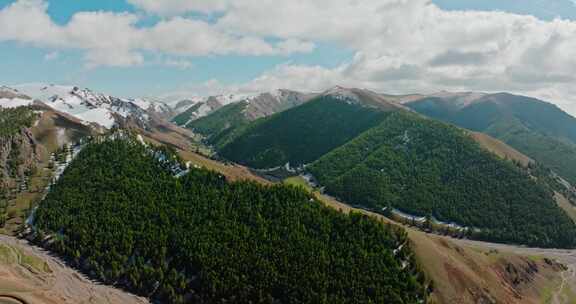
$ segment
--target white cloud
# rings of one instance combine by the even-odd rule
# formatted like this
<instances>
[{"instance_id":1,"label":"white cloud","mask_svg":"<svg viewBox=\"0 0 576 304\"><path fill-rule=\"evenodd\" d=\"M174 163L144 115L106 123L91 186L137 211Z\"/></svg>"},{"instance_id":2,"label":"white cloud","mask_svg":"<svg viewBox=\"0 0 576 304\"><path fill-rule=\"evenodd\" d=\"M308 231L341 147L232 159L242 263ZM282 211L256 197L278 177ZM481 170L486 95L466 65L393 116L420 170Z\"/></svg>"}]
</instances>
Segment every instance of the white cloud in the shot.
<instances>
[{"instance_id":1,"label":"white cloud","mask_svg":"<svg viewBox=\"0 0 576 304\"><path fill-rule=\"evenodd\" d=\"M86 68L95 68L99 66L103 66L126 67L138 65L142 64L144 61L143 55L137 52L133 52L126 50L118 49L118 50L103 48L95 48L87 51L84 57L86 62Z\"/></svg>"},{"instance_id":2,"label":"white cloud","mask_svg":"<svg viewBox=\"0 0 576 304\"><path fill-rule=\"evenodd\" d=\"M270 43L263 38L253 35L244 35L222 30L207 22L190 18L176 17L163 20L149 27L138 27L139 16L130 13L96 12L79 12L72 16L70 21L64 25L57 25L46 12L48 4L41 0L20 0L0 10L0 41L15 41L41 47L65 49L69 48L85 50L86 65L93 68L100 65L113 66L130 66L142 64L144 60L143 51L164 53L169 55L190 56L227 55L231 54L259 56L264 55L288 55L295 52L309 52L315 47L312 43L294 39L281 40L277 43Z\"/></svg>"},{"instance_id":3,"label":"white cloud","mask_svg":"<svg viewBox=\"0 0 576 304\"><path fill-rule=\"evenodd\" d=\"M63 39L61 31L52 21L46 13L47 4L40 0L28 0L24 1L18 1L0 10L0 40L13 40L21 42L30 43L37 45L62 46L57 42Z\"/></svg>"},{"instance_id":4,"label":"white cloud","mask_svg":"<svg viewBox=\"0 0 576 304\"><path fill-rule=\"evenodd\" d=\"M144 10L155 14L164 15L174 15L183 14L189 12L195 12L210 13L216 11L222 11L226 9L231 0L128 0L129 3Z\"/></svg>"},{"instance_id":5,"label":"white cloud","mask_svg":"<svg viewBox=\"0 0 576 304\"><path fill-rule=\"evenodd\" d=\"M576 22L564 20L543 21L531 16L499 12L459 11L443 11L428 0L318 0L314 1L300 0L283 1L267 0L234 1L218 23L218 28L239 33L335 44L355 51L355 58L334 68L325 68L317 66L283 65L265 73L248 83L235 85L241 88L256 88L270 89L278 87L314 90L322 90L331 85L359 86L392 93L428 92L446 90L507 91L541 97L555 96L566 110L576 114L576 105L571 106L569 84L576 82Z\"/></svg>"},{"instance_id":6,"label":"white cloud","mask_svg":"<svg viewBox=\"0 0 576 304\"><path fill-rule=\"evenodd\" d=\"M309 43L299 41L291 39L276 44L272 44L259 37L251 35L247 35L231 34L216 28L212 25L203 21L180 17L176 17L165 21L161 21L152 28L145 30L144 39L141 46L146 49L164 52L183 56L190 55L198 56L211 55L227 55L231 54L252 55L256 56L265 55L286 55L295 52L308 52L312 50L314 46Z\"/></svg>"},{"instance_id":7,"label":"white cloud","mask_svg":"<svg viewBox=\"0 0 576 304\"><path fill-rule=\"evenodd\" d=\"M227 55L274 56L310 52L320 43L350 50L356 55L332 68L313 65L283 64L249 82L229 87L236 90L263 90L281 87L305 90L321 90L332 85L359 86L392 93L427 92L442 90L508 91L559 98L565 109L571 108L569 98L575 93L570 85L576 82L576 22L565 20L544 21L531 16L499 12L459 11L444 11L428 0L165 0L128 0L134 5L152 14L162 15L162 19L156 24L144 27L138 25L139 15L126 13L94 12L77 13L67 25L56 25L46 13L46 2L39 0L20 0L0 11L0 40L11 40L54 49L74 48L85 50L88 65L111 65L126 66L144 63L143 52L159 53L175 60L186 60L191 56L223 56ZM210 18L192 17L192 13L211 14ZM219 82L211 87L223 87Z\"/></svg>"}]
</instances>

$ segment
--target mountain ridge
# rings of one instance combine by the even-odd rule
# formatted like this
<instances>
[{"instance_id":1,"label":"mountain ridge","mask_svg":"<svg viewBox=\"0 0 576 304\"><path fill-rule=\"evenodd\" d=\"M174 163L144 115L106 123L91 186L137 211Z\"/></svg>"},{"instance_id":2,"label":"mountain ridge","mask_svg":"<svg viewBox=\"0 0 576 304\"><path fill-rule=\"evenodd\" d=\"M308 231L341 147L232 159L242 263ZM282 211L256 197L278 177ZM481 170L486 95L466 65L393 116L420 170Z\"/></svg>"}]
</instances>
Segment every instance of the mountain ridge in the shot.
<instances>
[{"instance_id":1,"label":"mountain ridge","mask_svg":"<svg viewBox=\"0 0 576 304\"><path fill-rule=\"evenodd\" d=\"M535 98L505 93L498 93L494 94L487 94L462 107L453 97L426 97L404 103L408 107L415 111L432 118L444 121L473 131L485 133L506 143L524 154L549 167L574 184L576 180L576 119L555 105Z\"/></svg>"}]
</instances>

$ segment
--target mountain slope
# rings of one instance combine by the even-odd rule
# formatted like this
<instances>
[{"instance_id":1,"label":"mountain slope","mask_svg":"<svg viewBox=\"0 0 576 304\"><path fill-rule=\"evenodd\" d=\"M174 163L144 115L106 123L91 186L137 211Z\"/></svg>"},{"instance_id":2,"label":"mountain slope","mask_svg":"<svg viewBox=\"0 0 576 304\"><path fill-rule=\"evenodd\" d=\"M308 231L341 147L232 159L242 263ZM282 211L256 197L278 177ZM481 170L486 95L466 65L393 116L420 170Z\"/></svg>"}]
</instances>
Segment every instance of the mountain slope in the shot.
<instances>
[{"instance_id":1,"label":"mountain slope","mask_svg":"<svg viewBox=\"0 0 576 304\"><path fill-rule=\"evenodd\" d=\"M115 125L129 121L137 122L141 126L146 128L152 116L159 118L165 118L172 114L170 107L163 103L149 99L125 99L94 92L88 89L82 89L77 87L39 84L25 84L13 86L10 90L17 92L22 96L27 96L30 103L34 100L41 102L52 109L69 115L84 122L86 124L91 124L110 129ZM21 96L11 101L21 103ZM0 106L2 106L2 100L0 100Z\"/></svg>"},{"instance_id":2,"label":"mountain slope","mask_svg":"<svg viewBox=\"0 0 576 304\"><path fill-rule=\"evenodd\" d=\"M57 112L40 103L34 102L31 106L11 108L3 108L4 104L0 104L0 233L13 235L18 232L26 216L26 211L36 203L43 195L43 190L52 177L56 158L54 153L58 154L65 145L77 142L81 139L97 132L78 120L65 114Z\"/></svg>"},{"instance_id":3,"label":"mountain slope","mask_svg":"<svg viewBox=\"0 0 576 304\"><path fill-rule=\"evenodd\" d=\"M226 94L222 95L218 95L205 97L200 97L179 101L175 106L176 111L178 114L171 120L178 125L183 127L187 127L193 121L206 116L220 109L225 106L246 100L251 98L254 96L247 94Z\"/></svg>"},{"instance_id":4,"label":"mountain slope","mask_svg":"<svg viewBox=\"0 0 576 304\"><path fill-rule=\"evenodd\" d=\"M514 242L532 246L553 247L576 247L576 226L556 204L549 189L509 162L501 160L484 150L463 130L403 112L396 112L391 114L378 126L369 130L348 143L324 156L307 168L330 193L348 202L380 210L394 207L411 214L433 217L443 222L455 222L460 225L480 229L472 236L483 239L500 242Z\"/></svg>"},{"instance_id":5,"label":"mountain slope","mask_svg":"<svg viewBox=\"0 0 576 304\"><path fill-rule=\"evenodd\" d=\"M554 105L532 98L501 93L495 94L476 95L471 102L465 103L460 102L461 99L449 94L439 97L428 97L410 101L404 104L418 112L433 118L442 120L471 130L485 133L499 139L539 162L553 169L572 183L576 183L576 119L572 117Z\"/></svg>"},{"instance_id":6,"label":"mountain slope","mask_svg":"<svg viewBox=\"0 0 576 304\"><path fill-rule=\"evenodd\" d=\"M33 171L37 170L40 156L40 152L34 139L29 129L38 118L38 114L34 113L30 107L20 107L7 109L0 108L0 229L4 228L7 218L6 214L9 207L8 201L12 195L23 187L25 187L26 181Z\"/></svg>"},{"instance_id":7,"label":"mountain slope","mask_svg":"<svg viewBox=\"0 0 576 304\"><path fill-rule=\"evenodd\" d=\"M363 91L354 91L341 89L337 91L329 91L314 99L298 107L252 122L241 131L218 151L221 156L242 164L257 168L270 168L283 165L287 163L296 166L312 162L324 154L354 138L361 133L380 123L386 115L385 110L399 109L393 104L387 104L373 98Z\"/></svg>"},{"instance_id":8,"label":"mountain slope","mask_svg":"<svg viewBox=\"0 0 576 304\"><path fill-rule=\"evenodd\" d=\"M227 142L236 133L250 122L259 118L266 117L302 104L314 97L316 94L306 94L294 91L286 90L277 90L272 92L264 93L246 98L240 101L230 103L208 113L204 116L201 116L196 113L202 112L203 103L197 103L181 114L175 117L172 121L180 126L184 126L205 137L210 144L220 146Z\"/></svg>"},{"instance_id":9,"label":"mountain slope","mask_svg":"<svg viewBox=\"0 0 576 304\"><path fill-rule=\"evenodd\" d=\"M240 102L227 105L212 113L206 116L193 121L188 124L187 128L191 129L194 133L200 134L206 138L206 142L214 146L219 147L223 146L232 139L245 127L251 122L245 113L249 105L249 101L242 101Z\"/></svg>"},{"instance_id":10,"label":"mountain slope","mask_svg":"<svg viewBox=\"0 0 576 304\"><path fill-rule=\"evenodd\" d=\"M37 214L37 227L47 232L59 234L49 246L53 250L68 257L71 262L104 282L120 286L163 303L321 303L417 303L426 296L422 282L424 277L413 262L410 247L402 230L359 215L346 215L324 207L312 197L300 189L284 186L267 187L247 182L229 183L218 174L204 170L192 169L189 175L175 179L167 169L165 150L151 150L134 140L101 140L87 146L70 166L39 208Z\"/></svg>"}]
</instances>

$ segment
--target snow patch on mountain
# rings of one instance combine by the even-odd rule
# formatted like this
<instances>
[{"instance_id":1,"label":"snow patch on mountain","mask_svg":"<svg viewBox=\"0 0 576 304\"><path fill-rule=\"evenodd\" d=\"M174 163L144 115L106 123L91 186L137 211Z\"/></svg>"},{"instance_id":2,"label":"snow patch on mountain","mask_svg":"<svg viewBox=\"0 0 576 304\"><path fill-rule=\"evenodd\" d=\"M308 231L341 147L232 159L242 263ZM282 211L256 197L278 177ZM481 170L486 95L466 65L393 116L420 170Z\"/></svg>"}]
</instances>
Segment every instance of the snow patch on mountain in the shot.
<instances>
[{"instance_id":1,"label":"snow patch on mountain","mask_svg":"<svg viewBox=\"0 0 576 304\"><path fill-rule=\"evenodd\" d=\"M15 98L0 98L0 108L14 108L23 106L27 106L33 103L33 100L29 99Z\"/></svg>"},{"instance_id":2,"label":"snow patch on mountain","mask_svg":"<svg viewBox=\"0 0 576 304\"><path fill-rule=\"evenodd\" d=\"M223 95L214 96L222 105L226 105L246 100L248 101L254 98L257 95L251 94L227 94Z\"/></svg>"},{"instance_id":3,"label":"snow patch on mountain","mask_svg":"<svg viewBox=\"0 0 576 304\"><path fill-rule=\"evenodd\" d=\"M111 111L106 109L100 108L96 108L98 109L88 110L76 115L75 116L83 121L91 122L96 123L104 127L109 129L113 127L116 122Z\"/></svg>"},{"instance_id":4,"label":"snow patch on mountain","mask_svg":"<svg viewBox=\"0 0 576 304\"><path fill-rule=\"evenodd\" d=\"M27 96L24 95L18 91L12 88L5 86L0 86L0 108L14 108L22 106L27 106L33 103L33 100Z\"/></svg>"},{"instance_id":5,"label":"snow patch on mountain","mask_svg":"<svg viewBox=\"0 0 576 304\"><path fill-rule=\"evenodd\" d=\"M157 109L153 102L149 102L132 100L119 98L112 96L95 92L88 89L82 89L73 86L69 86L38 84L23 84L14 86L11 88L20 93L42 102L53 109L73 116L81 120L87 124L94 123L102 126L106 128L112 128L117 122L117 118L132 118L139 122L144 123L149 119L147 108ZM158 104L158 108L162 106Z\"/></svg>"},{"instance_id":6,"label":"snow patch on mountain","mask_svg":"<svg viewBox=\"0 0 576 304\"><path fill-rule=\"evenodd\" d=\"M470 92L452 92L442 91L430 95L430 97L434 97L451 100L459 109L464 108L488 95L488 94L484 93Z\"/></svg>"},{"instance_id":7,"label":"snow patch on mountain","mask_svg":"<svg viewBox=\"0 0 576 304\"><path fill-rule=\"evenodd\" d=\"M151 98L136 98L134 99L129 99L130 103L131 102L142 109L152 112L160 114L165 114L172 113L173 109L169 105L162 101Z\"/></svg>"},{"instance_id":8,"label":"snow patch on mountain","mask_svg":"<svg viewBox=\"0 0 576 304\"><path fill-rule=\"evenodd\" d=\"M176 113L176 117L184 115L187 115L185 124L180 122L180 126L185 126L197 119L204 117L217 110L225 106L243 101L249 101L257 96L253 94L224 94L220 95L201 97L195 96L174 102L166 102L174 105L174 112Z\"/></svg>"},{"instance_id":9,"label":"snow patch on mountain","mask_svg":"<svg viewBox=\"0 0 576 304\"><path fill-rule=\"evenodd\" d=\"M335 86L322 94L324 96L330 96L332 97L348 103L359 103L360 99L358 95L353 92L352 90L339 86Z\"/></svg>"},{"instance_id":10,"label":"snow patch on mountain","mask_svg":"<svg viewBox=\"0 0 576 304\"><path fill-rule=\"evenodd\" d=\"M200 118L207 116L216 111L230 104L243 103L248 105L242 109L243 114L250 120L268 116L288 109L299 105L319 95L317 94L303 93L295 91L280 89L259 93L244 94L240 93L209 96L195 102L188 100L183 100L177 103L177 108L186 106L186 109L178 109L174 111L179 114L173 118L173 122L177 123L181 126L186 127L192 122Z\"/></svg>"},{"instance_id":11,"label":"snow patch on mountain","mask_svg":"<svg viewBox=\"0 0 576 304\"><path fill-rule=\"evenodd\" d=\"M67 86L50 84L48 85L40 83L29 83L25 84L19 84L10 87L17 91L32 98L37 99L41 101L45 101L49 99L54 96L61 96L65 95L69 92L75 87L71 86Z\"/></svg>"}]
</instances>

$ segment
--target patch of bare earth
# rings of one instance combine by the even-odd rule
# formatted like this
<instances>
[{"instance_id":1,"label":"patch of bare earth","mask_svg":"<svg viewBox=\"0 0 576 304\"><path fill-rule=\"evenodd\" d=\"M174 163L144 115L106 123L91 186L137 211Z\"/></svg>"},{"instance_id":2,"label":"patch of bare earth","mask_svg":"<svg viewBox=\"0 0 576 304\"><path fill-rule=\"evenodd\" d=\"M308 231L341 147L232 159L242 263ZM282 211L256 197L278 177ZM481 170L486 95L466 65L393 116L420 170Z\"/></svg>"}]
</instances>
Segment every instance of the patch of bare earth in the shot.
<instances>
[{"instance_id":1,"label":"patch of bare earth","mask_svg":"<svg viewBox=\"0 0 576 304\"><path fill-rule=\"evenodd\" d=\"M532 159L513 148L504 143L503 142L483 133L474 132L470 132L471 137L477 142L485 149L495 154L501 158L516 161L523 165L525 167L534 162Z\"/></svg>"},{"instance_id":2,"label":"patch of bare earth","mask_svg":"<svg viewBox=\"0 0 576 304\"><path fill-rule=\"evenodd\" d=\"M138 297L127 292L91 281L76 271L68 267L60 260L42 249L30 245L26 242L12 237L0 236L0 245L7 246L13 248L24 256L32 257L32 259L45 262L47 267L42 271L23 265L15 260L0 260L0 304L83 304L140 304L149 303L146 299Z\"/></svg>"}]
</instances>

